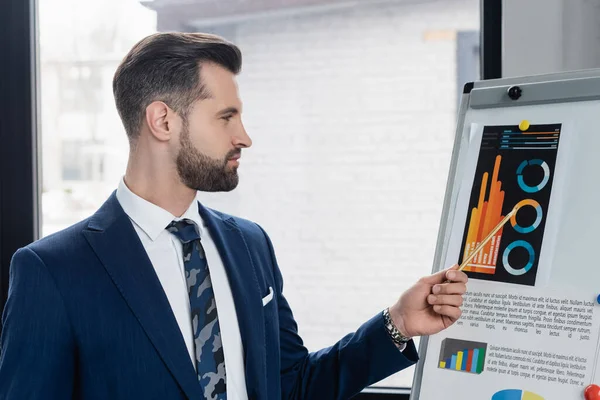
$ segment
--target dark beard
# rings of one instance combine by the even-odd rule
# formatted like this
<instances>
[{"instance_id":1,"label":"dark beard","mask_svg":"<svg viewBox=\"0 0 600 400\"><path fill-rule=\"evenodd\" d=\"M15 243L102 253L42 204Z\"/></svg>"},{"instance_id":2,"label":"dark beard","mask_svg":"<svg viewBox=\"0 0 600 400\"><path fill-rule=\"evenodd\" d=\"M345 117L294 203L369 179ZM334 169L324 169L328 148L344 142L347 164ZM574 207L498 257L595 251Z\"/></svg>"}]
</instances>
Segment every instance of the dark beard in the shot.
<instances>
[{"instance_id":1,"label":"dark beard","mask_svg":"<svg viewBox=\"0 0 600 400\"><path fill-rule=\"evenodd\" d=\"M231 168L227 166L228 160L240 153L239 149L230 151L222 160L216 160L206 155L199 152L193 145L190 139L188 128L184 126L181 136L180 143L181 147L176 161L178 173L182 182L188 187L197 191L212 192L227 192L236 188L239 181L239 177L237 173L237 167Z\"/></svg>"}]
</instances>

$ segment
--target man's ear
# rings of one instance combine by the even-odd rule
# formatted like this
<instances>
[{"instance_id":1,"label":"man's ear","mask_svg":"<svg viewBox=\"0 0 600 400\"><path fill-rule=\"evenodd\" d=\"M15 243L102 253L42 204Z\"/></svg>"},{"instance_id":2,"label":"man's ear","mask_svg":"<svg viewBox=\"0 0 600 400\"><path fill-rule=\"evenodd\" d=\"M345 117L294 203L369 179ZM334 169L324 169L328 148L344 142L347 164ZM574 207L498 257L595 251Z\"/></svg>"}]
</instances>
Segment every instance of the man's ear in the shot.
<instances>
[{"instance_id":1,"label":"man's ear","mask_svg":"<svg viewBox=\"0 0 600 400\"><path fill-rule=\"evenodd\" d=\"M146 107L145 114L145 120L151 134L158 140L162 142L165 141L169 141L178 130L180 123L177 115L168 105L161 101L154 101Z\"/></svg>"}]
</instances>

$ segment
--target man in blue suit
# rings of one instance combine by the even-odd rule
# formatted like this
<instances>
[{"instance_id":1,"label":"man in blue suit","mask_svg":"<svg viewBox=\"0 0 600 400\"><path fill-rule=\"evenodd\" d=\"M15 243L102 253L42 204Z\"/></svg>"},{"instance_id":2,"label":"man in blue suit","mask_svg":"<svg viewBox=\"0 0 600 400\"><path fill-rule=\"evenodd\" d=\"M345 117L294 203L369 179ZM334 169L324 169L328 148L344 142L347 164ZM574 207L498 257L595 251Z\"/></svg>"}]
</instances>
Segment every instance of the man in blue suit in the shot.
<instances>
[{"instance_id":1,"label":"man in blue suit","mask_svg":"<svg viewBox=\"0 0 600 400\"><path fill-rule=\"evenodd\" d=\"M417 354L411 337L438 333L459 319L467 275L452 268L420 280L394 304L327 349L310 354L301 342L291 310L283 294L283 282L270 239L258 224L208 209L196 200L197 191L231 191L237 186L240 151L252 145L241 121L242 108L235 79L242 65L239 48L213 35L162 33L145 38L130 51L116 71L113 83L116 104L131 144L127 171L117 190L93 216L61 232L38 241L16 252L11 263L9 296L3 316L0 362L0 399L78 399L145 400L194 399L348 399L367 386L417 362Z\"/></svg>"}]
</instances>

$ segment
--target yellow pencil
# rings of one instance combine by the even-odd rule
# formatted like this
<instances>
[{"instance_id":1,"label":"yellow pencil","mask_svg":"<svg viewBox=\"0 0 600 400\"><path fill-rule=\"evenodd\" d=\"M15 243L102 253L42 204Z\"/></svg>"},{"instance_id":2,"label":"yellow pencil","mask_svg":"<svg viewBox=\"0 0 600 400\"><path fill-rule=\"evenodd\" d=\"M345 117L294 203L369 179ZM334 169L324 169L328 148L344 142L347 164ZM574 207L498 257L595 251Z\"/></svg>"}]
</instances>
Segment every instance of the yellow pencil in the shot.
<instances>
[{"instance_id":1,"label":"yellow pencil","mask_svg":"<svg viewBox=\"0 0 600 400\"><path fill-rule=\"evenodd\" d=\"M481 251L484 247L499 230L507 223L518 210L518 206L515 206L496 226L484 239L476 248L462 263L459 268L459 271L463 270L479 251Z\"/></svg>"}]
</instances>

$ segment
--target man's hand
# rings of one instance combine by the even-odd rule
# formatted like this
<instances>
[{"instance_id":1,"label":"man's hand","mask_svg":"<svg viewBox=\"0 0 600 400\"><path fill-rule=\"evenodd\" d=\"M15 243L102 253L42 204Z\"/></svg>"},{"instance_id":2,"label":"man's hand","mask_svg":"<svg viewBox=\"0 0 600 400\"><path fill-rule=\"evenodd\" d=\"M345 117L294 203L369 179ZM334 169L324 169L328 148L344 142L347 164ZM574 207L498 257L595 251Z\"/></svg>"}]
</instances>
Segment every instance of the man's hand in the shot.
<instances>
[{"instance_id":1,"label":"man's hand","mask_svg":"<svg viewBox=\"0 0 600 400\"><path fill-rule=\"evenodd\" d=\"M457 270L459 265L455 265L451 268L423 278L401 295L397 303L389 309L392 320L403 336L411 337L435 334L452 325L461 315L460 307L463 303L463 295L466 291L467 275L463 272Z\"/></svg>"}]
</instances>

